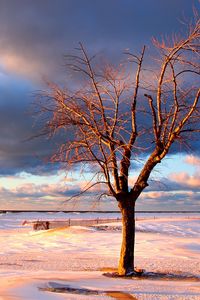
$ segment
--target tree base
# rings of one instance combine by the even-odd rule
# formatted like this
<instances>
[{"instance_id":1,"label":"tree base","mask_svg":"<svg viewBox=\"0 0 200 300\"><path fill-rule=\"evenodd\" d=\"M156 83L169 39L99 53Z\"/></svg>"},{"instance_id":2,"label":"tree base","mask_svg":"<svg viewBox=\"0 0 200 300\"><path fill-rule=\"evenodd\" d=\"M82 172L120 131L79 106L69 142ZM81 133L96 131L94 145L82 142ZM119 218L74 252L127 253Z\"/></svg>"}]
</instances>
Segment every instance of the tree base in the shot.
<instances>
[{"instance_id":1,"label":"tree base","mask_svg":"<svg viewBox=\"0 0 200 300\"><path fill-rule=\"evenodd\" d=\"M193 275L189 273L188 274L186 273L181 274L176 272L175 273L155 272L147 272L143 269L137 269L132 272L132 273L124 275L121 275L117 272L112 272L104 273L103 275L107 277L115 278L134 279L140 278L141 279L150 279L165 280L170 281L168 280L175 281L181 281L179 280L185 281L200 282L200 279L198 275Z\"/></svg>"},{"instance_id":2,"label":"tree base","mask_svg":"<svg viewBox=\"0 0 200 300\"><path fill-rule=\"evenodd\" d=\"M124 275L121 275L117 272L111 272L103 273L103 275L107 277L118 278L120 277L121 278L139 277L143 275L145 272L145 270L144 269L136 268L135 269L128 272Z\"/></svg>"},{"instance_id":3,"label":"tree base","mask_svg":"<svg viewBox=\"0 0 200 300\"><path fill-rule=\"evenodd\" d=\"M135 269L130 271L125 274L125 276L132 276L130 277L135 276L142 276L140 275L144 274L145 270L140 268L135 268Z\"/></svg>"}]
</instances>

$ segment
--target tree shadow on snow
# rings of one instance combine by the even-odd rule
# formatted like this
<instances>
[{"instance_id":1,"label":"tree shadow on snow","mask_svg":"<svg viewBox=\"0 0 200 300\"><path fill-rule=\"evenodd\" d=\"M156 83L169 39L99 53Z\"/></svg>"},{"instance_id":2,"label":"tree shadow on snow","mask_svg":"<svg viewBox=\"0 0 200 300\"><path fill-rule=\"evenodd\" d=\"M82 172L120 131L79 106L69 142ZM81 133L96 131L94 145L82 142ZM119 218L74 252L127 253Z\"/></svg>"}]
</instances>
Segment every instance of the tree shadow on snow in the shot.
<instances>
[{"instance_id":1,"label":"tree shadow on snow","mask_svg":"<svg viewBox=\"0 0 200 300\"><path fill-rule=\"evenodd\" d=\"M178 280L187 281L193 281L200 282L200 277L189 273L184 273L180 274L178 273L152 272L148 272L145 271L136 273L131 275L125 276L120 275L116 272L111 272L103 273L104 276L113 278L132 279L141 279L159 280L159 279L164 280L170 280L175 281L173 280L180 281Z\"/></svg>"}]
</instances>

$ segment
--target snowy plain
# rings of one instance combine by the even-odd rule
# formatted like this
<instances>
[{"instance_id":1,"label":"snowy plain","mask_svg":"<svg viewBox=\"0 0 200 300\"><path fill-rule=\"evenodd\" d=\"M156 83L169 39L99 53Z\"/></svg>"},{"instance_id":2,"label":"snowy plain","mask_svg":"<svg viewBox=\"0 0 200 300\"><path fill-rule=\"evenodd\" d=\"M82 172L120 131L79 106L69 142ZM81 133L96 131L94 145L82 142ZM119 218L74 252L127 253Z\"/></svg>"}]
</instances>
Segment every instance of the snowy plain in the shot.
<instances>
[{"instance_id":1,"label":"snowy plain","mask_svg":"<svg viewBox=\"0 0 200 300\"><path fill-rule=\"evenodd\" d=\"M120 214L86 213L30 213L8 213L0 215L0 300L41 300L50 299L54 300L65 299L71 300L102 299L192 299L200 299L200 214L151 214L137 215L136 228L136 266L145 270L161 276L150 276L138 279L128 279L107 277L102 274L116 270L118 261L121 241L121 222L102 224L91 226L78 226L64 227L38 231L33 231L31 224L23 226L23 221L47 220L86 219L118 218Z\"/></svg>"}]
</instances>

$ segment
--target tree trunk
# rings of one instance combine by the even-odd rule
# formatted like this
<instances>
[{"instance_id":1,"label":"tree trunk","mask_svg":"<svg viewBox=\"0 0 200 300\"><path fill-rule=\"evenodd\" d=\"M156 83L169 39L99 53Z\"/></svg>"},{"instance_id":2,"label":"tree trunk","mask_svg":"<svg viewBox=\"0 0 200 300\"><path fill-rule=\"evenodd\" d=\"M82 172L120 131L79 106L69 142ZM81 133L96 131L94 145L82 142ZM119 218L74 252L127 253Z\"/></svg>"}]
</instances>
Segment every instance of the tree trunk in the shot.
<instances>
[{"instance_id":1,"label":"tree trunk","mask_svg":"<svg viewBox=\"0 0 200 300\"><path fill-rule=\"evenodd\" d=\"M122 241L120 257L118 268L118 271L119 275L129 275L134 273L134 256L135 234L135 201L132 199L127 199L127 200L119 202L119 207L121 211L122 217Z\"/></svg>"}]
</instances>

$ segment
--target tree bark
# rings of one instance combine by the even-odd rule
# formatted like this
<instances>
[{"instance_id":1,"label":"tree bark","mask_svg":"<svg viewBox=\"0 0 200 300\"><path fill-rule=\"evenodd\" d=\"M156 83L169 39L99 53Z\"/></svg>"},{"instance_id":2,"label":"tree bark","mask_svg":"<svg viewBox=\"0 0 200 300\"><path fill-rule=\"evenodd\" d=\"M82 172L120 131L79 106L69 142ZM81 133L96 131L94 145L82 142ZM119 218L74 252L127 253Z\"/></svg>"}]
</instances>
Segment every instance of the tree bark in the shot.
<instances>
[{"instance_id":1,"label":"tree bark","mask_svg":"<svg viewBox=\"0 0 200 300\"><path fill-rule=\"evenodd\" d=\"M122 217L122 240L120 258L118 267L118 271L119 275L129 275L134 273L134 257L135 235L135 200L131 199L127 199L124 201L120 201L119 203L119 207L121 211Z\"/></svg>"}]
</instances>

